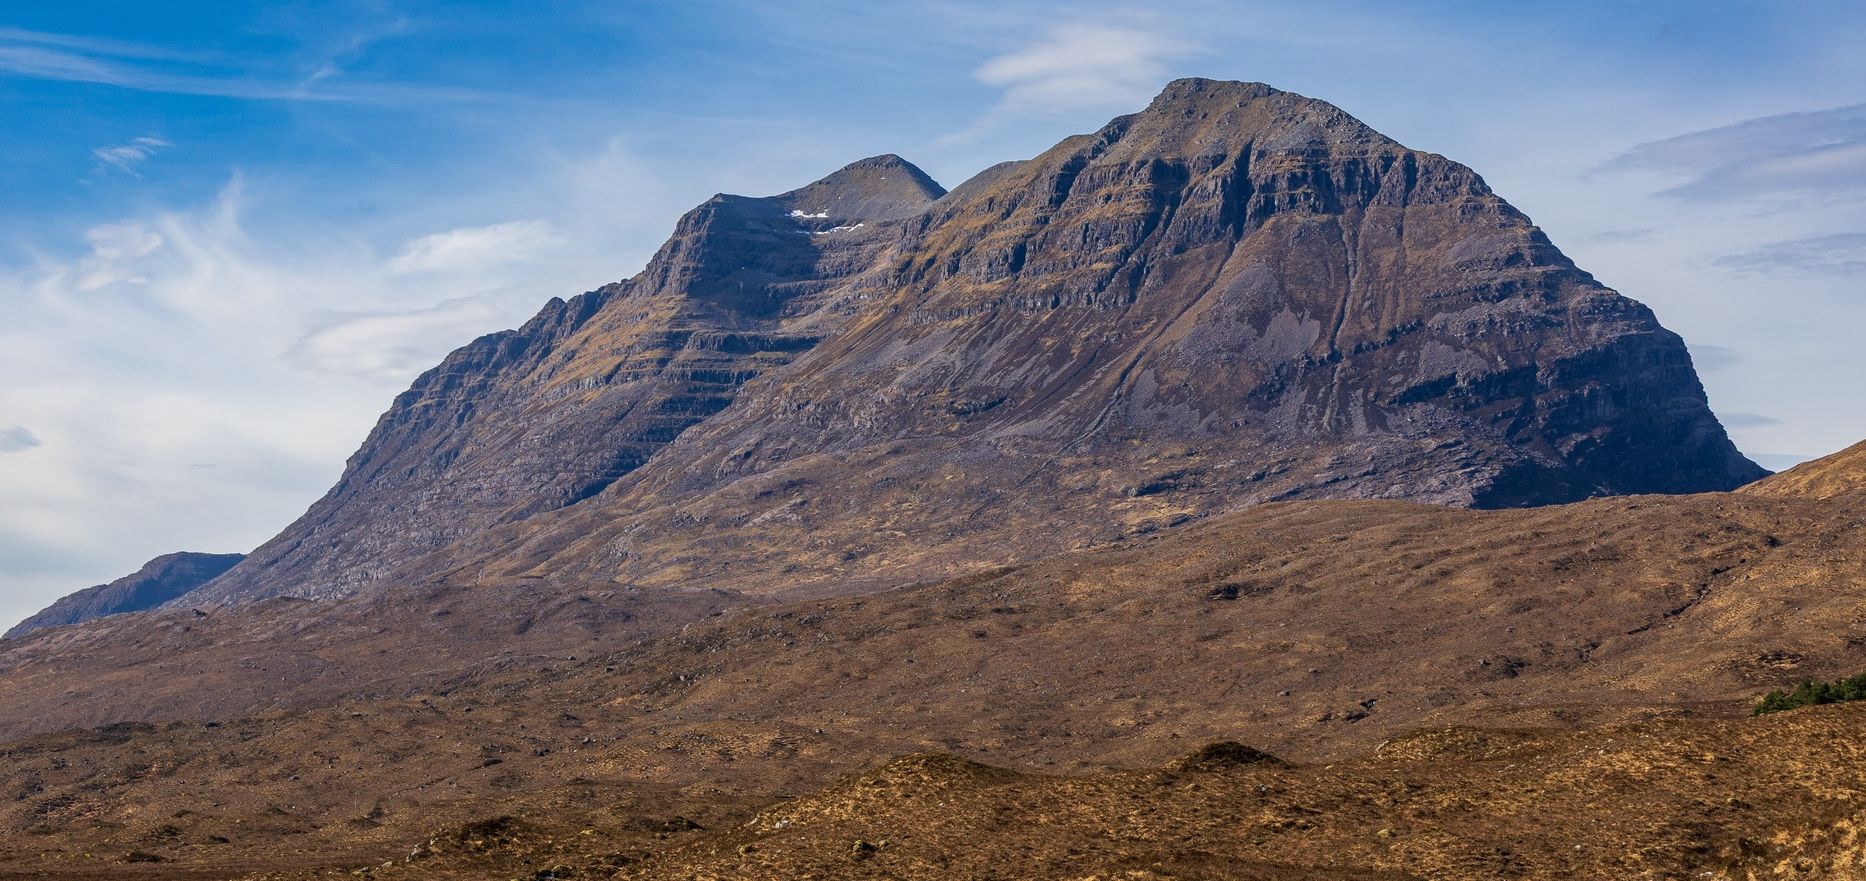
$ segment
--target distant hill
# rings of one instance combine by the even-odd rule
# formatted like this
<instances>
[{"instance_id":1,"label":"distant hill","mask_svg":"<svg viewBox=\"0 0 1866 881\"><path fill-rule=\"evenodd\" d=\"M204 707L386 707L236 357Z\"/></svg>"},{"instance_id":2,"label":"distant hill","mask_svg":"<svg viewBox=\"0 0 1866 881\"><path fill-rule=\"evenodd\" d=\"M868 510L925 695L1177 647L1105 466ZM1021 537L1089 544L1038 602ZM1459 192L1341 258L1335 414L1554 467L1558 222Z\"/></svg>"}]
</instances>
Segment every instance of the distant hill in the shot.
<instances>
[{"instance_id":1,"label":"distant hill","mask_svg":"<svg viewBox=\"0 0 1866 881\"><path fill-rule=\"evenodd\" d=\"M103 585L87 588L62 598L52 605L15 626L3 634L7 638L17 637L37 629L76 623L114 614L149 610L184 597L237 564L245 555L178 552L157 557L132 574Z\"/></svg>"}]
</instances>

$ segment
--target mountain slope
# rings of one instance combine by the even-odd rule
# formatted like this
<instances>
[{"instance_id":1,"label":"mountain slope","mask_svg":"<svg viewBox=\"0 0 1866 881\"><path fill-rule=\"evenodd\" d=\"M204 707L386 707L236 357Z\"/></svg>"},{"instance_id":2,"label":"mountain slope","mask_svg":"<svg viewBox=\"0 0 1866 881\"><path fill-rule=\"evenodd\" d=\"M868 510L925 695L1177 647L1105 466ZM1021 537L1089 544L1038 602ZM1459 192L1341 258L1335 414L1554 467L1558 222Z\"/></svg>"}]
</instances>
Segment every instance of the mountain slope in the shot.
<instances>
[{"instance_id":1,"label":"mountain slope","mask_svg":"<svg viewBox=\"0 0 1866 881\"><path fill-rule=\"evenodd\" d=\"M1257 84L1178 80L1146 109L1024 162L1000 165L948 194L896 156L863 161L803 189L768 199L719 196L691 212L641 275L547 309L520 331L489 336L456 353L398 400L324 502L206 592L217 601L345 595L369 584L562 576L643 584L707 584L757 592L843 590L1027 559L1277 498L1394 498L1484 507L1563 502L1603 494L1730 489L1765 473L1736 452L1710 412L1683 344L1646 310L1584 274L1468 168L1390 141L1331 105Z\"/></svg>"},{"instance_id":2,"label":"mountain slope","mask_svg":"<svg viewBox=\"0 0 1866 881\"><path fill-rule=\"evenodd\" d=\"M1844 495L1866 494L1866 442L1861 442L1831 455L1798 465L1789 470L1744 487L1744 492L1760 495L1784 496L1806 498L1831 498Z\"/></svg>"},{"instance_id":3,"label":"mountain slope","mask_svg":"<svg viewBox=\"0 0 1866 881\"><path fill-rule=\"evenodd\" d=\"M191 592L227 571L244 557L239 554L213 554L178 552L154 558L134 573L109 583L84 589L63 598L8 630L2 638L18 637L37 629L82 622L105 616L153 609L165 603L185 599Z\"/></svg>"},{"instance_id":4,"label":"mountain slope","mask_svg":"<svg viewBox=\"0 0 1866 881\"><path fill-rule=\"evenodd\" d=\"M802 189L766 199L719 195L682 217L673 236L638 276L564 301L555 300L523 327L477 339L416 380L379 422L328 495L207 592L221 600L285 594L304 597L341 596L382 577L394 564L490 527L577 503L639 466L682 431L725 408L745 381L782 365L816 343L821 333L797 315L840 308L826 290L873 263L887 241L839 227L885 223L923 208L944 191L897 156L864 159Z\"/></svg>"}]
</instances>

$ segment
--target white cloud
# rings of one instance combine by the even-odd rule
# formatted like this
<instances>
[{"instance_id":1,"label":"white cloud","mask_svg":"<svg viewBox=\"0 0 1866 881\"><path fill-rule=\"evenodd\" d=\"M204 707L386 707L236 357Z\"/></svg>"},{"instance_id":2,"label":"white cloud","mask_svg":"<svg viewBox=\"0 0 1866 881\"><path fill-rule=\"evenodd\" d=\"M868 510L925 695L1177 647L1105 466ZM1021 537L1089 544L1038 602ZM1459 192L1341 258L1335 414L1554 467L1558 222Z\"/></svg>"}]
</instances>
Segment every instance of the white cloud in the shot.
<instances>
[{"instance_id":1,"label":"white cloud","mask_svg":"<svg viewBox=\"0 0 1866 881\"><path fill-rule=\"evenodd\" d=\"M523 220L478 227L464 227L419 237L408 242L401 253L388 264L390 270L397 273L438 272L475 272L509 263L527 260L564 244L550 223L543 220Z\"/></svg>"},{"instance_id":2,"label":"white cloud","mask_svg":"<svg viewBox=\"0 0 1866 881\"><path fill-rule=\"evenodd\" d=\"M412 375L435 365L442 357L465 342L496 327L510 312L486 298L460 298L415 311L379 313L349 313L331 316L329 322L305 334L288 350L288 359L304 369L331 374L355 376L389 382L404 382Z\"/></svg>"},{"instance_id":3,"label":"white cloud","mask_svg":"<svg viewBox=\"0 0 1866 881\"><path fill-rule=\"evenodd\" d=\"M21 452L42 445L42 441L31 431L24 426L15 425L5 429L0 429L0 454L8 454Z\"/></svg>"},{"instance_id":4,"label":"white cloud","mask_svg":"<svg viewBox=\"0 0 1866 881\"><path fill-rule=\"evenodd\" d=\"M1053 27L1043 40L1018 50L989 59L974 72L980 82L1004 89L995 113L1001 115L1054 115L1086 108L1115 107L1127 109L1146 102L1169 77L1168 61L1195 53L1198 47L1150 30L1101 25L1072 24Z\"/></svg>"},{"instance_id":5,"label":"white cloud","mask_svg":"<svg viewBox=\"0 0 1866 881\"><path fill-rule=\"evenodd\" d=\"M130 143L96 148L91 154L100 161L123 172L137 176L136 168L160 150L170 148L174 145L163 139L152 136L134 138Z\"/></svg>"},{"instance_id":6,"label":"white cloud","mask_svg":"<svg viewBox=\"0 0 1866 881\"><path fill-rule=\"evenodd\" d=\"M85 237L92 250L91 255L80 260L77 265L76 288L81 291L93 291L118 283L146 284L147 279L137 274L134 267L137 261L152 254L163 246L165 239L143 222L132 221L98 225L86 231Z\"/></svg>"},{"instance_id":7,"label":"white cloud","mask_svg":"<svg viewBox=\"0 0 1866 881\"><path fill-rule=\"evenodd\" d=\"M588 154L540 156L536 168L507 170L527 182L498 192L464 191L453 201L407 200L422 215L384 218L384 229L447 228L432 218L480 216L551 217L422 237L397 250L398 235L362 225L335 226L299 217L266 176L252 187L238 176L202 204L114 218L20 264L0 260L0 376L0 428L17 422L53 442L0 459L0 628L72 590L126 574L154 555L176 550L246 550L269 538L323 493L396 392L458 345L530 318L551 296L569 296L631 272L669 230L679 209L702 201L712 180L691 181L641 161L621 140L610 139ZM435 269L474 270L471 274L412 271L426 262ZM0 429L0 449L26 440Z\"/></svg>"},{"instance_id":8,"label":"white cloud","mask_svg":"<svg viewBox=\"0 0 1866 881\"><path fill-rule=\"evenodd\" d=\"M0 596L0 607L22 614L62 593L127 573L154 555L175 550L245 550L268 538L325 490L391 395L376 380L405 383L415 371L387 377L392 354L371 360L384 375L367 382L297 369L284 355L325 315L426 307L419 290L397 285L369 246L312 227L258 238L246 232L246 188L236 181L204 204L101 223L71 245L69 256L42 255L33 264L0 268L0 300L9 318L0 328L0 414L57 441L0 458ZM480 314L480 327L455 326L460 342L523 316ZM368 360L366 340L350 342L357 358ZM0 447L26 441L0 431ZM406 350L406 342L386 341L393 351Z\"/></svg>"}]
</instances>

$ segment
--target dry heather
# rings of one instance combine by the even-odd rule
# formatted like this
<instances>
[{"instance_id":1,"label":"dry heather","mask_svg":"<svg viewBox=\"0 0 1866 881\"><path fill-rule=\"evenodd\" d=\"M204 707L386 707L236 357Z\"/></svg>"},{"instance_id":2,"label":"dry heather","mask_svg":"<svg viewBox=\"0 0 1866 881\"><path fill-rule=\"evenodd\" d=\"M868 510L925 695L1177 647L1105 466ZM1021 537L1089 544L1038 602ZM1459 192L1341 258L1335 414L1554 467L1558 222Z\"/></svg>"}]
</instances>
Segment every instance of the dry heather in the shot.
<instances>
[{"instance_id":1,"label":"dry heather","mask_svg":"<svg viewBox=\"0 0 1866 881\"><path fill-rule=\"evenodd\" d=\"M506 610L516 643L550 632L560 656L517 655L455 673L446 684L333 703L324 691L300 691L305 709L261 709L241 695L191 720L30 737L0 748L0 872L77 877L223 877L327 868L413 878L605 877L1197 878L1362 877L1651 877L1756 872L1854 859L1855 792L1866 769L1847 734L1862 712L1851 705L1743 719L1756 693L1800 678L1864 670L1861 499L1718 494L1604 500L1557 508L1479 513L1380 501L1275 504L1028 566L853 598L756 605L717 595L653 608L671 620L631 631L539 586L532 611L507 590L473 601ZM287 605L172 623L207 630L200 646L143 667L195 662L201 681L234 680L259 646L213 633L290 633ZM379 670L423 651L424 628L360 603L354 643L321 642L320 667ZM1239 740L1297 764L1235 763L1239 750L1152 772L1215 740ZM19 705L59 711L28 667L1 680ZM827 782L914 753L952 753L967 759L918 759L801 799ZM500 836L460 829L510 816ZM101 667L134 671L139 663L102 655ZM281 683L318 678L281 668Z\"/></svg>"}]
</instances>

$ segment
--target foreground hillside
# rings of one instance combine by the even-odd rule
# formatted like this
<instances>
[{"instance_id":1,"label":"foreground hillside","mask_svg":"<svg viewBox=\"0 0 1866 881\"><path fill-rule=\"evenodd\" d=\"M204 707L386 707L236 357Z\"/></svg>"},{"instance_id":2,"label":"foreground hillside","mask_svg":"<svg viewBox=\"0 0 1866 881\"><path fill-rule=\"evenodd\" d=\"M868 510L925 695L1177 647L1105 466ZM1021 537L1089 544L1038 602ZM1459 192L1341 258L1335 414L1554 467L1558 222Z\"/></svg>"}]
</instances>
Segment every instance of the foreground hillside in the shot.
<instances>
[{"instance_id":1,"label":"foreground hillside","mask_svg":"<svg viewBox=\"0 0 1866 881\"><path fill-rule=\"evenodd\" d=\"M303 708L260 710L249 694L144 712L155 724L29 737L0 748L0 865L12 870L197 877L398 861L433 838L402 876L508 878L561 863L594 878L619 868L653 877L993 877L995 855L1041 850L1031 877L1078 878L1132 869L1166 877L1610 877L1639 861L1660 878L1848 854L1853 791L1866 771L1840 734L1858 721L1851 706L1743 720L1759 692L1806 677L1866 671L1856 623L1866 603L1866 499L1848 492L1814 499L1768 493L1613 499L1542 509L1482 512L1387 502L1306 502L1269 505L1039 564L853 598L766 605L698 594L678 627L591 626L579 648L485 664L426 687L406 679L368 701L301 692ZM200 644L150 664L186 662L205 685L237 682L261 656L279 683L341 680L291 668L289 602L212 615L122 619L148 630L185 628ZM385 670L422 654L425 628L412 613L356 601L353 644L325 643L318 671ZM744 829L759 809L907 753L942 752L1022 771L1012 774L939 760L880 773L910 778L880 802L859 784L808 797ZM1159 767L1211 741L1238 739L1303 767L1168 775L1113 770ZM482 602L507 606L517 645L536 632L575 633L574 599L533 600L491 588ZM54 719L68 703L26 663L0 676L9 706ZM1288 863L1399 874L1291 874ZM80 627L31 636L26 645L81 638ZM134 708L134 694L104 692L93 704ZM97 669L136 671L138 664L104 655ZM1489 733L1411 735L1450 725Z\"/></svg>"},{"instance_id":2,"label":"foreground hillside","mask_svg":"<svg viewBox=\"0 0 1866 881\"><path fill-rule=\"evenodd\" d=\"M1442 728L1409 733L1348 761L1291 768L1238 745L1217 744L1154 769L1062 777L1017 773L940 754L907 757L661 853L615 876L636 879L956 878L1079 879L1349 879L1859 877L1866 869L1861 833L1866 820L1866 751L1855 735L1866 711L1852 705L1735 722L1667 722L1612 726L1580 732Z\"/></svg>"}]
</instances>

